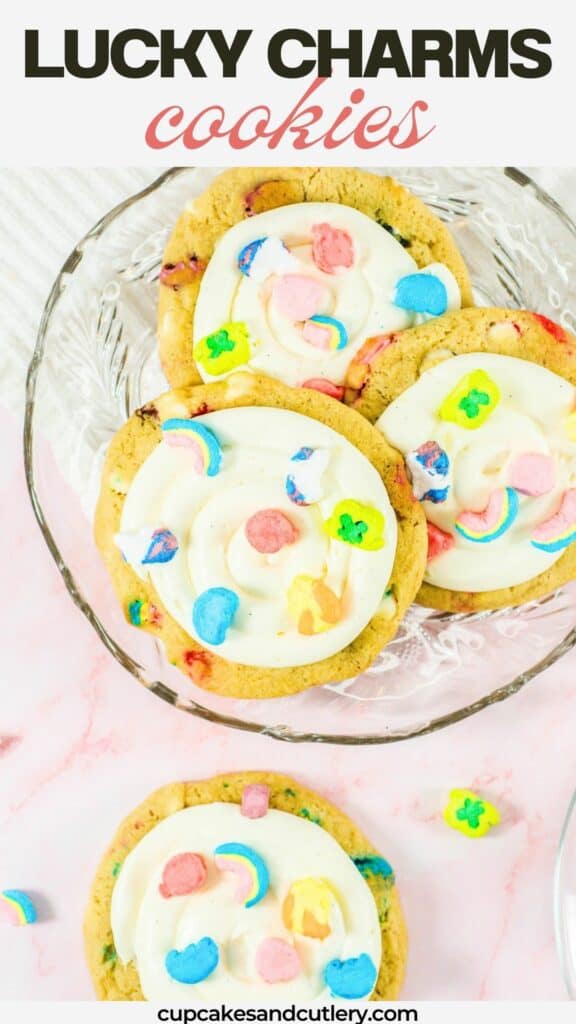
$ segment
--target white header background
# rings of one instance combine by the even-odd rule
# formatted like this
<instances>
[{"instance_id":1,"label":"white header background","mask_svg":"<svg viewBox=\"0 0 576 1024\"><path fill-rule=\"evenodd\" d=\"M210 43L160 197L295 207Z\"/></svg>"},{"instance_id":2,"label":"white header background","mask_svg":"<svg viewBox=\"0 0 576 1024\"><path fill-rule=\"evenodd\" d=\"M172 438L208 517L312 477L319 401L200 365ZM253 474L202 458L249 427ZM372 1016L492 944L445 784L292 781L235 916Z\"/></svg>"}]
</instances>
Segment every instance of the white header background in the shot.
<instances>
[{"instance_id":1,"label":"white header background","mask_svg":"<svg viewBox=\"0 0 576 1024\"><path fill-rule=\"evenodd\" d=\"M317 0L241 4L235 0L207 0L203 3L102 0L95 4L30 0L7 6L3 12L0 50L3 106L0 162L6 164L61 165L272 164L417 164L422 165L479 164L569 165L576 163L576 152L573 110L576 19L572 5L559 1L480 0L476 5L454 0L341 4ZM390 105L398 121L414 101L424 99L430 108L422 118L422 127L437 126L422 143L404 151L385 143L371 150L361 150L351 142L330 151L319 144L307 150L293 150L289 134L277 149L269 150L265 140L241 150L233 150L226 139L213 141L201 149L187 150L180 144L154 151L145 142L146 127L157 112L173 104L183 107L188 120L209 104L223 105L229 127L250 106L265 102L272 110L271 125L280 124L316 76L287 80L274 75L267 63L267 44L274 31L298 26L312 33L331 27L334 45L346 45L348 28L364 30L366 60L376 29L397 29L410 59L410 32L414 29L442 30L475 29L482 44L488 29L540 28L551 36L552 72L540 79L498 78L439 78L434 64L424 79L400 79L389 69L374 79L348 79L347 64L338 60L334 77L322 86L313 100L325 106L325 115L314 136L328 128L355 88L364 88L366 97L346 124L350 129L362 114L379 105ZM64 28L80 30L82 42L80 56L86 65L92 62L95 28L109 28L111 35L125 28L173 29L181 46L192 29L222 28L230 39L237 28L252 29L252 35L239 61L236 79L222 79L220 61L206 38L198 51L209 77L193 79L182 62L174 79L161 79L158 73L143 79L122 79L111 67L101 78L24 78L24 29L39 29L41 64L63 64ZM143 45L134 42L126 53L136 63L144 58ZM307 49L301 57L315 56Z\"/></svg>"}]
</instances>

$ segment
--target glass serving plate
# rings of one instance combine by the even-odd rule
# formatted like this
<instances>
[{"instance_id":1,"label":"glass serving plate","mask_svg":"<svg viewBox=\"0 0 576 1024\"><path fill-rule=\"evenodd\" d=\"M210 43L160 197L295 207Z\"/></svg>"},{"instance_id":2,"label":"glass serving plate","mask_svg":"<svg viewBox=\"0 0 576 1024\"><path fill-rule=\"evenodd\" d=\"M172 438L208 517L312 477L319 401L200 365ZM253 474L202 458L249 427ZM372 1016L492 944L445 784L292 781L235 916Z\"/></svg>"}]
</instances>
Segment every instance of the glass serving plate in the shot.
<instances>
[{"instance_id":1,"label":"glass serving plate","mask_svg":"<svg viewBox=\"0 0 576 1024\"><path fill-rule=\"evenodd\" d=\"M197 687L166 662L161 644L125 622L92 539L92 520L104 453L113 434L137 407L167 389L155 348L155 313L157 282L164 244L180 210L213 178L215 170L174 169L108 213L73 250L55 282L45 308L28 377L25 434L26 473L30 495L43 535L73 598L114 656L140 683L176 707L205 719L291 741L386 743L425 734L462 719L512 695L571 648L576 641L575 589L570 587L542 601L504 612L451 616L413 607L397 636L367 672L343 683L314 688L289 698L243 701L219 697ZM536 309L574 330L576 326L576 227L556 203L527 177L515 169L411 169L393 172L449 224L468 263L478 303Z\"/></svg>"},{"instance_id":2,"label":"glass serving plate","mask_svg":"<svg viewBox=\"0 0 576 1024\"><path fill-rule=\"evenodd\" d=\"M576 793L574 793L570 803L560 839L557 857L554 885L555 927L557 945L566 985L571 999L576 1000Z\"/></svg>"}]
</instances>

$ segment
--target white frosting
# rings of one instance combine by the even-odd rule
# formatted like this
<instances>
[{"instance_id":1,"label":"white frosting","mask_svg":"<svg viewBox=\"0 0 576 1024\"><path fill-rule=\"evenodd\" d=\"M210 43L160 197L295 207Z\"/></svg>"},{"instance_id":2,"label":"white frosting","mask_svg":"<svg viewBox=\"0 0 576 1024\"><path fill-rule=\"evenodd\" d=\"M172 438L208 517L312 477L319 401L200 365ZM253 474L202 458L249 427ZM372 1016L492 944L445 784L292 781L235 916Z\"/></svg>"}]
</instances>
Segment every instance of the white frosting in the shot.
<instances>
[{"instance_id":1,"label":"white frosting","mask_svg":"<svg viewBox=\"0 0 576 1024\"><path fill-rule=\"evenodd\" d=\"M564 491L576 483L576 445L569 440L563 421L576 405L576 391L569 382L539 365L523 360L496 354L468 354L447 359L426 372L388 407L376 424L390 443L405 454L429 440L434 440L448 453L451 463L451 486L447 501L441 504L423 503L427 519L456 538L454 548L429 561L425 579L433 585L451 590L479 592L514 586L530 580L550 567L562 555L561 551L550 553L535 548L529 541L534 528L557 512ZM520 508L516 520L503 535L487 543L475 543L459 535L454 527L456 517L463 510L482 512L493 490L507 486L507 473L511 458L524 453L541 453L553 457L556 467L556 484L550 492L538 497L520 496ZM438 411L444 400L461 379L475 370L483 370L497 383L501 400L483 425L474 431L439 418Z\"/></svg>"},{"instance_id":2,"label":"white frosting","mask_svg":"<svg viewBox=\"0 0 576 1024\"><path fill-rule=\"evenodd\" d=\"M227 321L240 321L246 324L251 340L252 356L249 364L242 368L262 372L293 386L300 385L310 378L326 378L337 384L343 383L349 363L362 344L371 336L404 329L426 318L396 307L392 302L398 278L418 271L415 261L396 239L371 218L351 207L334 203L304 203L282 207L248 218L232 227L218 242L202 279L194 314L193 337L194 343L216 331ZM264 236L279 238L289 247L294 261L289 272L304 274L322 283L326 296L324 307L315 312L337 319L345 325L350 340L343 350L327 351L313 346L303 339L301 325L282 315L270 300L270 290L264 283L265 268L255 260L255 278L243 276L238 267L238 256L245 245ZM354 262L352 268L333 274L323 273L312 259L311 228L320 222L347 231L353 240ZM449 310L460 308L460 295L457 283L448 268L435 263L421 271L436 274L446 286ZM198 368L205 382L214 379L199 361Z\"/></svg>"},{"instance_id":3,"label":"white frosting","mask_svg":"<svg viewBox=\"0 0 576 1024\"><path fill-rule=\"evenodd\" d=\"M397 541L396 518L380 475L368 460L343 436L316 420L285 410L253 407L222 410L194 419L215 433L224 451L220 471L216 476L199 476L192 470L189 452L161 442L139 469L126 496L121 519L122 534L139 531L144 527L168 527L180 541L177 555L167 564L134 567L144 580L149 577L171 616L191 635L195 636L191 610L197 595L210 588L225 587L237 593L241 605L223 643L213 649L224 657L241 664L275 667L315 663L346 647L364 628L377 611L391 574ZM324 632L311 636L300 634L287 609L287 591L293 579L300 574L322 579L343 602L342 620ZM323 525L339 501L350 498L380 510L385 519L384 546L373 552L329 537ZM289 461L302 446L323 450L330 457L322 477L323 499L316 504L300 508L286 495L285 478L300 464ZM247 519L265 508L282 510L299 530L298 540L274 554L261 555L249 544L244 530Z\"/></svg>"},{"instance_id":4,"label":"white frosting","mask_svg":"<svg viewBox=\"0 0 576 1024\"><path fill-rule=\"evenodd\" d=\"M351 859L326 830L294 815L272 809L259 819L244 818L235 804L212 803L183 809L157 824L126 857L112 893L111 920L115 948L122 962L135 961L145 999L164 1003L198 1000L209 1002L275 1002L320 1000L330 997L323 980L324 969L331 958L345 959L367 953L378 969L381 957L381 937L376 905L370 889ZM332 933L321 941L288 932L282 921L282 903L294 880L319 875L330 883L339 899L331 919ZM264 860L270 876L270 888L262 901L248 909L234 900L236 881L216 868L212 854L218 845L229 842L242 843L253 848ZM220 956L217 968L205 981L189 986L173 980L165 969L165 957L171 949L181 950L208 935L218 944ZM166 899L158 892L164 866L170 857L187 851L202 854L209 870L205 887L189 895ZM294 945L303 966L300 976L289 982L266 984L255 971L254 958L259 942L269 937L283 938Z\"/></svg>"}]
</instances>

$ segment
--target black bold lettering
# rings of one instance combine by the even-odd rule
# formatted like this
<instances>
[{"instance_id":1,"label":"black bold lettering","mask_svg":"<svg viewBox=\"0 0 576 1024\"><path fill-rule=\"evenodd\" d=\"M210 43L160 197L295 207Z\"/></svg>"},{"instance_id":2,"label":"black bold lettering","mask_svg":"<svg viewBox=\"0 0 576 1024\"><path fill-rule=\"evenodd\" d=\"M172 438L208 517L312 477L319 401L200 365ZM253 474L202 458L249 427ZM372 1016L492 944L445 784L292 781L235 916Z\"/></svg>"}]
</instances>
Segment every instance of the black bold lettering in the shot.
<instances>
[{"instance_id":1,"label":"black bold lettering","mask_svg":"<svg viewBox=\"0 0 576 1024\"><path fill-rule=\"evenodd\" d=\"M203 78L207 75L197 55L197 51L206 33L205 30L192 30L189 35L183 47L175 46L175 30L165 29L160 31L160 44L161 48L160 67L161 78L174 78L176 60L183 60L191 76L197 78Z\"/></svg>"},{"instance_id":2,"label":"black bold lettering","mask_svg":"<svg viewBox=\"0 0 576 1024\"><path fill-rule=\"evenodd\" d=\"M126 59L126 48L130 42L141 42L146 47L158 47L158 40L152 33L146 30L134 29L127 29L119 32L112 40L110 55L112 66L117 73L123 77L131 79L137 79L147 77L155 72L159 63L158 59L149 59L136 66L129 64Z\"/></svg>"},{"instance_id":3,"label":"black bold lettering","mask_svg":"<svg viewBox=\"0 0 576 1024\"><path fill-rule=\"evenodd\" d=\"M268 47L268 62L272 71L279 76L287 78L297 78L306 76L314 70L315 64L314 59L303 60L295 67L286 66L283 57L283 46L290 41L296 41L303 47L307 48L317 46L314 37L306 31L298 29L285 29L276 33L271 37Z\"/></svg>"},{"instance_id":4,"label":"black bold lettering","mask_svg":"<svg viewBox=\"0 0 576 1024\"><path fill-rule=\"evenodd\" d=\"M411 74L409 65L404 52L398 32L394 30L377 30L364 72L366 78L376 78L381 69L392 68L398 78L409 78Z\"/></svg>"},{"instance_id":5,"label":"black bold lettering","mask_svg":"<svg viewBox=\"0 0 576 1024\"><path fill-rule=\"evenodd\" d=\"M412 77L426 77L426 64L434 61L438 63L439 77L453 77L453 68L452 51L453 41L450 32L442 30L436 31L425 31L415 30L412 34Z\"/></svg>"},{"instance_id":6,"label":"black bold lettering","mask_svg":"<svg viewBox=\"0 0 576 1024\"><path fill-rule=\"evenodd\" d=\"M552 67L552 60L549 54L533 46L527 45L530 41L543 45L551 45L551 38L547 33L538 29L524 29L513 34L511 38L511 49L518 56L533 62L533 66L528 67L523 63L511 62L510 69L516 76L524 78L538 78L547 75Z\"/></svg>"},{"instance_id":7,"label":"black bold lettering","mask_svg":"<svg viewBox=\"0 0 576 1024\"><path fill-rule=\"evenodd\" d=\"M107 71L109 59L109 30L95 30L94 37L94 52L93 63L87 67L80 64L79 49L79 30L64 30L64 43L65 65L69 73L75 77L83 79L91 79L99 77Z\"/></svg>"},{"instance_id":8,"label":"black bold lettering","mask_svg":"<svg viewBox=\"0 0 576 1024\"><path fill-rule=\"evenodd\" d=\"M332 76L332 63L336 60L348 60L348 77L362 77L363 68L362 39L362 30L352 28L348 33L348 46L338 47L332 45L332 30L318 30L318 53L317 72L320 78L328 78Z\"/></svg>"},{"instance_id":9,"label":"black bold lettering","mask_svg":"<svg viewBox=\"0 0 576 1024\"><path fill-rule=\"evenodd\" d=\"M252 33L252 30L237 30L231 43L228 43L224 34L221 30L208 30L208 35L221 61L224 78L236 78L238 61Z\"/></svg>"},{"instance_id":10,"label":"black bold lettering","mask_svg":"<svg viewBox=\"0 0 576 1024\"><path fill-rule=\"evenodd\" d=\"M455 36L456 48L455 68L457 77L469 77L471 62L479 78L486 77L492 65L495 78L504 78L508 76L508 30L490 30L487 34L483 49L474 30L456 30Z\"/></svg>"},{"instance_id":11,"label":"black bold lettering","mask_svg":"<svg viewBox=\"0 0 576 1024\"><path fill-rule=\"evenodd\" d=\"M41 67L39 61L39 34L38 30L25 30L25 77L30 78L45 78L64 77L64 67L60 66L45 66Z\"/></svg>"}]
</instances>

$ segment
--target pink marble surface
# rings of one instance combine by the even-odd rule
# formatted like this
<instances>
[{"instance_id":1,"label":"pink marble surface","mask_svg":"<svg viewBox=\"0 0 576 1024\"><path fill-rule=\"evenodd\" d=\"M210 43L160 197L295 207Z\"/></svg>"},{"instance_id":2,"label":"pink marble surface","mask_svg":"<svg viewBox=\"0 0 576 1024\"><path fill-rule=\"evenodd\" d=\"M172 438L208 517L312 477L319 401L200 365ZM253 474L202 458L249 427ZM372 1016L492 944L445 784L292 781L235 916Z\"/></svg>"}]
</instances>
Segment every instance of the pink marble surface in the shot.
<instances>
[{"instance_id":1,"label":"pink marble surface","mask_svg":"<svg viewBox=\"0 0 576 1024\"><path fill-rule=\"evenodd\" d=\"M576 694L576 654L571 654L515 698L436 735L384 748L296 747L202 723L172 709L141 688L112 659L70 599L37 529L26 495L21 458L20 422L5 412L0 417L4 449L0 522L10 566L3 611L3 669L0 679L0 887L18 887L37 893L43 921L33 927L1 931L0 999L90 999L91 988L82 956L81 921L89 885L101 852L122 816L154 788L174 779L245 768L265 768L288 772L333 800L352 815L395 866L410 931L411 947L404 995L408 999L564 999L565 994L554 944L552 910L552 878L558 834L576 778L573 711ZM503 809L504 824L487 839L474 843L447 829L439 814L447 789L460 785L477 787Z\"/></svg>"}]
</instances>

